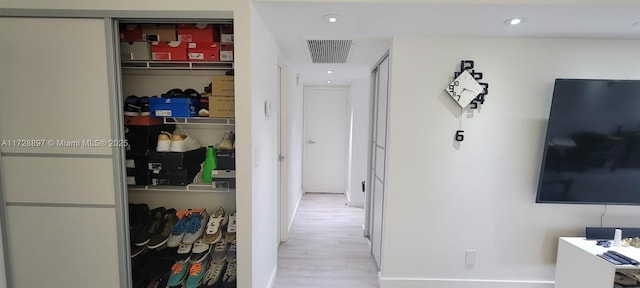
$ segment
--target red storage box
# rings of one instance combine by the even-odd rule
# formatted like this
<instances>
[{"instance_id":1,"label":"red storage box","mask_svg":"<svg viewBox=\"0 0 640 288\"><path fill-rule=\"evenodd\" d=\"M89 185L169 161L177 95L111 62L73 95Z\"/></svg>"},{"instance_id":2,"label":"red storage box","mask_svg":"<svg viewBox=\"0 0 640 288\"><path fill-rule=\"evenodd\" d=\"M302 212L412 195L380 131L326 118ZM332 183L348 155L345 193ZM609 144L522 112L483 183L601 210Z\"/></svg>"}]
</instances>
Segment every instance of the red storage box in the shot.
<instances>
[{"instance_id":1,"label":"red storage box","mask_svg":"<svg viewBox=\"0 0 640 288\"><path fill-rule=\"evenodd\" d=\"M161 61L187 61L187 46L186 42L176 41L170 42L152 42L151 48L152 60Z\"/></svg>"},{"instance_id":2,"label":"red storage box","mask_svg":"<svg viewBox=\"0 0 640 288\"><path fill-rule=\"evenodd\" d=\"M215 35L217 32L212 24L178 24L177 32L179 41L188 42L215 42Z\"/></svg>"},{"instance_id":3,"label":"red storage box","mask_svg":"<svg viewBox=\"0 0 640 288\"><path fill-rule=\"evenodd\" d=\"M143 36L142 27L140 24L121 24L119 27L119 35L120 41L125 42L130 42L141 41L143 40Z\"/></svg>"},{"instance_id":4,"label":"red storage box","mask_svg":"<svg viewBox=\"0 0 640 288\"><path fill-rule=\"evenodd\" d=\"M219 43L215 42L192 42L187 44L188 48L187 52L189 60L194 61L220 61L220 47Z\"/></svg>"}]
</instances>

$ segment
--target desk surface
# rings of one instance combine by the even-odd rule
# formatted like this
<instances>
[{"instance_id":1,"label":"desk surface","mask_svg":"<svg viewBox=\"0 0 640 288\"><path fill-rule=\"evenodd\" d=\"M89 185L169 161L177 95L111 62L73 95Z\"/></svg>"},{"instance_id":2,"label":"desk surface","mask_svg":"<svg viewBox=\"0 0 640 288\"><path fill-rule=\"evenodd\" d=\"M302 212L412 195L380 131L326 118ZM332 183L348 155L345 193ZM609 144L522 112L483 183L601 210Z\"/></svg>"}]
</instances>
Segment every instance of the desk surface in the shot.
<instances>
[{"instance_id":1,"label":"desk surface","mask_svg":"<svg viewBox=\"0 0 640 288\"><path fill-rule=\"evenodd\" d=\"M625 246L617 247L612 246L610 247L605 247L596 245L597 240L588 240L582 237L561 237L560 239L572 244L591 254L596 255L612 250L620 253L626 256L636 260L640 261L640 248L630 247L623 247ZM640 266L630 265L615 265L617 269L640 269ZM605 262L607 260L601 259Z\"/></svg>"}]
</instances>

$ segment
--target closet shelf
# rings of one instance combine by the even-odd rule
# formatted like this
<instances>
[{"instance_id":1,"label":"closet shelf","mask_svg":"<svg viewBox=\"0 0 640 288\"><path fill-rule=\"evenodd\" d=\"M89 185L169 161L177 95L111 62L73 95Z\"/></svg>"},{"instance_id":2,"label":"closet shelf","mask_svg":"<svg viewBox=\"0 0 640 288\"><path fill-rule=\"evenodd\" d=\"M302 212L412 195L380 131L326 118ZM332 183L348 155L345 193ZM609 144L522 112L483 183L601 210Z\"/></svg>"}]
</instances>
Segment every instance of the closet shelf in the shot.
<instances>
[{"instance_id":1,"label":"closet shelf","mask_svg":"<svg viewBox=\"0 0 640 288\"><path fill-rule=\"evenodd\" d=\"M129 185L128 188L129 190L138 191L154 190L171 191L185 191L189 192L212 193L231 193L236 191L235 189L221 188L214 188L209 184L192 184L185 186L179 186L157 185Z\"/></svg>"},{"instance_id":2,"label":"closet shelf","mask_svg":"<svg viewBox=\"0 0 640 288\"><path fill-rule=\"evenodd\" d=\"M217 125L230 126L235 125L235 118L220 118L198 117L181 118L165 117L164 120L164 124L182 124Z\"/></svg>"},{"instance_id":3,"label":"closet shelf","mask_svg":"<svg viewBox=\"0 0 640 288\"><path fill-rule=\"evenodd\" d=\"M121 62L122 69L135 69L158 70L228 70L233 69L233 62L218 62L198 61L194 62L184 61L155 61L133 60L126 60Z\"/></svg>"}]
</instances>

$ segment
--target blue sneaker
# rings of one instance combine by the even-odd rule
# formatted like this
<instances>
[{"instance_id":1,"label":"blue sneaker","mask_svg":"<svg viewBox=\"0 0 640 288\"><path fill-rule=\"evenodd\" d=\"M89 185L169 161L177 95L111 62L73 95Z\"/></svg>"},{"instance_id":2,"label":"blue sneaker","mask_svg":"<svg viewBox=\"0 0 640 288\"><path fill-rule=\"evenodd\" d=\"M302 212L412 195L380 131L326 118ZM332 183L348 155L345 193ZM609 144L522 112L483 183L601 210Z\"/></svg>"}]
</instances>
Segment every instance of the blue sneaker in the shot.
<instances>
[{"instance_id":1,"label":"blue sneaker","mask_svg":"<svg viewBox=\"0 0 640 288\"><path fill-rule=\"evenodd\" d=\"M177 262L172 266L171 270L171 274L169 277L167 284L168 287L175 287L181 285L184 281L185 280L189 270L189 265L188 261L183 261L185 262Z\"/></svg>"},{"instance_id":2,"label":"blue sneaker","mask_svg":"<svg viewBox=\"0 0 640 288\"><path fill-rule=\"evenodd\" d=\"M187 223L186 232L183 237L182 242L186 244L192 244L201 237L207 224L209 217L207 213L205 208L198 209L191 210L189 222Z\"/></svg>"},{"instance_id":3,"label":"blue sneaker","mask_svg":"<svg viewBox=\"0 0 640 288\"><path fill-rule=\"evenodd\" d=\"M176 213L178 220L175 226L171 229L171 234L168 238L166 243L167 247L176 247L180 245L184 236L187 231L187 223L189 223L191 210L181 210Z\"/></svg>"},{"instance_id":4,"label":"blue sneaker","mask_svg":"<svg viewBox=\"0 0 640 288\"><path fill-rule=\"evenodd\" d=\"M189 273L188 277L186 281L185 288L194 288L198 287L201 283L204 276L206 272L208 267L209 261L203 261L194 264L193 263L189 269Z\"/></svg>"}]
</instances>

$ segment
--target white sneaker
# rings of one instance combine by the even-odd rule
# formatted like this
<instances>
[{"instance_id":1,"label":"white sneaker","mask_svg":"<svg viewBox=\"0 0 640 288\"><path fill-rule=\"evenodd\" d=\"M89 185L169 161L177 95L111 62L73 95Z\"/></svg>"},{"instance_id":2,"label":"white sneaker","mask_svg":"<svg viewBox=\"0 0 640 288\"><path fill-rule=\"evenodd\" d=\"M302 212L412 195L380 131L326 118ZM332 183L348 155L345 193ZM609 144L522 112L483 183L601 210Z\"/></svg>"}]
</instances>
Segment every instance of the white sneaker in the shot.
<instances>
[{"instance_id":1,"label":"white sneaker","mask_svg":"<svg viewBox=\"0 0 640 288\"><path fill-rule=\"evenodd\" d=\"M225 235L225 240L227 243L231 243L236 240L236 212L234 211L229 217L226 234Z\"/></svg>"},{"instance_id":2,"label":"white sneaker","mask_svg":"<svg viewBox=\"0 0 640 288\"><path fill-rule=\"evenodd\" d=\"M170 152L171 143L172 143L171 139L172 137L171 133L164 131L163 131L158 135L158 139L156 151L159 152Z\"/></svg>"},{"instance_id":3,"label":"white sneaker","mask_svg":"<svg viewBox=\"0 0 640 288\"><path fill-rule=\"evenodd\" d=\"M184 133L174 134L171 139L170 152L185 152L195 150L202 147L195 138Z\"/></svg>"},{"instance_id":4,"label":"white sneaker","mask_svg":"<svg viewBox=\"0 0 640 288\"><path fill-rule=\"evenodd\" d=\"M231 139L232 135L232 131L228 130L226 130L224 135L221 141L217 146L217 149L220 150L232 150L233 148L233 144Z\"/></svg>"}]
</instances>

